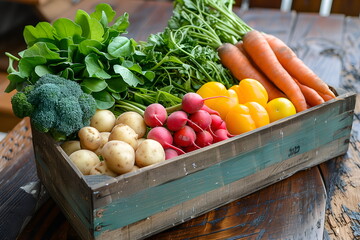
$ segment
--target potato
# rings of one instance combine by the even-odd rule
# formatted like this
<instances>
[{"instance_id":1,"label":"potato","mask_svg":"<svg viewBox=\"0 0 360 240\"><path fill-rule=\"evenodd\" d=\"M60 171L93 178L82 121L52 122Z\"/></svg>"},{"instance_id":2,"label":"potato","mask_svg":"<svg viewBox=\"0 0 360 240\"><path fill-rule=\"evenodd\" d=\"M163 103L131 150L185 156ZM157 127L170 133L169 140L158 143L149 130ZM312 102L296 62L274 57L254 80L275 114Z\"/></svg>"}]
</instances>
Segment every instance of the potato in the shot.
<instances>
[{"instance_id":1,"label":"potato","mask_svg":"<svg viewBox=\"0 0 360 240\"><path fill-rule=\"evenodd\" d=\"M93 167L90 171L90 175L107 175L113 177L115 177L119 175L115 173L109 169L105 161L101 161Z\"/></svg>"},{"instance_id":2,"label":"potato","mask_svg":"<svg viewBox=\"0 0 360 240\"><path fill-rule=\"evenodd\" d=\"M84 175L88 175L90 174L90 170L97 164L100 162L100 161L97 155L93 152L89 150L85 149L81 149L72 153L69 157L70 159Z\"/></svg>"},{"instance_id":3,"label":"potato","mask_svg":"<svg viewBox=\"0 0 360 240\"><path fill-rule=\"evenodd\" d=\"M137 145L135 149L134 147L135 152L137 148L146 138L140 138L138 139L137 140Z\"/></svg>"},{"instance_id":4,"label":"potato","mask_svg":"<svg viewBox=\"0 0 360 240\"><path fill-rule=\"evenodd\" d=\"M109 137L109 141L116 140L118 140L123 141L129 144L135 149L137 146L137 142L138 136L134 130L130 127L128 125L122 124L117 124L113 129Z\"/></svg>"},{"instance_id":5,"label":"potato","mask_svg":"<svg viewBox=\"0 0 360 240\"><path fill-rule=\"evenodd\" d=\"M165 161L165 152L161 144L158 142L154 140L150 139L146 139L139 145L135 153L135 161L137 166L142 167L148 166L157 163L164 161Z\"/></svg>"},{"instance_id":6,"label":"potato","mask_svg":"<svg viewBox=\"0 0 360 240\"><path fill-rule=\"evenodd\" d=\"M101 151L103 147L108 141L110 134L110 132L100 132L100 145L94 152L99 156L101 155Z\"/></svg>"},{"instance_id":7,"label":"potato","mask_svg":"<svg viewBox=\"0 0 360 240\"><path fill-rule=\"evenodd\" d=\"M130 172L134 172L140 169L138 166L134 165L134 166L131 170Z\"/></svg>"},{"instance_id":8,"label":"potato","mask_svg":"<svg viewBox=\"0 0 360 240\"><path fill-rule=\"evenodd\" d=\"M66 141L59 146L63 149L63 150L68 156L72 153L76 151L81 149L80 142L81 141L73 140L68 140L70 141Z\"/></svg>"},{"instance_id":9,"label":"potato","mask_svg":"<svg viewBox=\"0 0 360 240\"><path fill-rule=\"evenodd\" d=\"M96 128L88 126L81 128L78 133L78 136L80 140L81 148L90 150L94 151L95 150L100 146L101 142L100 133Z\"/></svg>"},{"instance_id":10,"label":"potato","mask_svg":"<svg viewBox=\"0 0 360 240\"><path fill-rule=\"evenodd\" d=\"M144 119L139 113L131 111L127 112L125 112L118 116L115 124L124 124L129 126L137 133L139 138L141 138L145 135L147 128Z\"/></svg>"},{"instance_id":11,"label":"potato","mask_svg":"<svg viewBox=\"0 0 360 240\"><path fill-rule=\"evenodd\" d=\"M104 146L102 150L102 156L107 165L109 169L118 174L122 174L131 171L134 166L135 162L135 152L132 146L129 144L123 141L116 140L112 140L112 141L107 142Z\"/></svg>"},{"instance_id":12,"label":"potato","mask_svg":"<svg viewBox=\"0 0 360 240\"><path fill-rule=\"evenodd\" d=\"M90 126L95 128L100 132L110 132L115 125L116 119L115 115L109 110L97 110L95 114L92 117L90 121Z\"/></svg>"}]
</instances>

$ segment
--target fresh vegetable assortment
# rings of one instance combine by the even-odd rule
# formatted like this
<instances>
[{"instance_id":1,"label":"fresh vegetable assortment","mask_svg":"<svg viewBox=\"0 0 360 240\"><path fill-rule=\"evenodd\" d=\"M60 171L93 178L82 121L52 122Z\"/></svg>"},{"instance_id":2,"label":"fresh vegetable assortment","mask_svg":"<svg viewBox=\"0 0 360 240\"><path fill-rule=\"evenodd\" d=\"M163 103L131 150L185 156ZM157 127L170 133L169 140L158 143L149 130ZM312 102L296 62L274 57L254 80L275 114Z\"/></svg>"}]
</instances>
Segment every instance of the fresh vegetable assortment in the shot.
<instances>
[{"instance_id":1,"label":"fresh vegetable assortment","mask_svg":"<svg viewBox=\"0 0 360 240\"><path fill-rule=\"evenodd\" d=\"M8 78L10 82L5 92L17 91L12 100L14 112L18 117L30 116L32 124L39 131L51 133L56 140L64 140L62 147L83 174L104 174L115 176L183 154L258 128L334 98L334 94L324 82L300 60L286 44L274 36L252 29L232 11L234 1L230 0L175 0L173 14L163 32L149 35L147 41L139 42L126 37L129 18L127 13L115 19L116 12L107 4L98 4L91 15L80 9L73 20L61 18L52 23L41 22L34 26L25 26L24 37L28 47L17 57L7 53L9 59Z\"/></svg>"}]
</instances>

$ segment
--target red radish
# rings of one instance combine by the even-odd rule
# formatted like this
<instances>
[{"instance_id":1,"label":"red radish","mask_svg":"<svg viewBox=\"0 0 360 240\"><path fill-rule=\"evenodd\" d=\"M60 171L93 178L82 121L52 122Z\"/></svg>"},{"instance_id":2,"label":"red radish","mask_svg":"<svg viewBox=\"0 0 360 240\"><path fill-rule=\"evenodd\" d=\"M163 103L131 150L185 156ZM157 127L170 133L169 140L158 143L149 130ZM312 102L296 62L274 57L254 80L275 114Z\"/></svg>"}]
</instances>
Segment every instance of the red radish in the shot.
<instances>
[{"instance_id":1,"label":"red radish","mask_svg":"<svg viewBox=\"0 0 360 240\"><path fill-rule=\"evenodd\" d=\"M195 150L200 149L200 147L196 145L191 145L187 147L184 147L184 151L186 152L190 152Z\"/></svg>"},{"instance_id":2,"label":"red radish","mask_svg":"<svg viewBox=\"0 0 360 240\"><path fill-rule=\"evenodd\" d=\"M157 141L162 145L164 149L171 148L183 154L185 153L184 151L172 145L173 143L173 138L169 130L164 127L160 126L152 128L148 133L147 136L148 139L152 139Z\"/></svg>"},{"instance_id":3,"label":"red radish","mask_svg":"<svg viewBox=\"0 0 360 240\"><path fill-rule=\"evenodd\" d=\"M216 111L212 109L205 105L202 105L204 106L200 109L203 110L209 113L210 114L214 114L220 116L219 112Z\"/></svg>"},{"instance_id":4,"label":"red radish","mask_svg":"<svg viewBox=\"0 0 360 240\"><path fill-rule=\"evenodd\" d=\"M171 148L167 148L166 150L165 148L165 159L167 160L175 157L179 155L177 151Z\"/></svg>"},{"instance_id":5,"label":"red radish","mask_svg":"<svg viewBox=\"0 0 360 240\"><path fill-rule=\"evenodd\" d=\"M163 126L167 118L167 112L165 108L165 107L158 103L153 103L146 107L144 114L144 120L147 126L152 127Z\"/></svg>"},{"instance_id":6,"label":"red radish","mask_svg":"<svg viewBox=\"0 0 360 240\"><path fill-rule=\"evenodd\" d=\"M213 130L214 131L218 129L226 129L226 124L224 120L219 116L217 115L211 114L211 126L210 124L211 130Z\"/></svg>"},{"instance_id":7,"label":"red radish","mask_svg":"<svg viewBox=\"0 0 360 240\"><path fill-rule=\"evenodd\" d=\"M214 136L213 136L215 144L217 142L218 142L228 139L230 137L228 131L225 129L218 129L214 131Z\"/></svg>"},{"instance_id":8,"label":"red radish","mask_svg":"<svg viewBox=\"0 0 360 240\"><path fill-rule=\"evenodd\" d=\"M203 98L198 94L193 92L189 92L184 95L182 99L182 109L189 114L194 113L199 110L204 106L204 101L210 99L223 97L228 98L230 97L224 96L217 96L205 98Z\"/></svg>"},{"instance_id":9,"label":"red radish","mask_svg":"<svg viewBox=\"0 0 360 240\"><path fill-rule=\"evenodd\" d=\"M189 119L187 113L183 111L175 111L168 116L166 124L167 124L167 128L171 131L176 131L180 130L183 126L185 126Z\"/></svg>"},{"instance_id":10,"label":"red radish","mask_svg":"<svg viewBox=\"0 0 360 240\"><path fill-rule=\"evenodd\" d=\"M174 131L173 138L175 145L182 147L187 147L191 145L195 145L196 134L194 130L190 127L186 125L179 130L175 132Z\"/></svg>"},{"instance_id":11,"label":"red radish","mask_svg":"<svg viewBox=\"0 0 360 240\"><path fill-rule=\"evenodd\" d=\"M210 132L206 131L201 131L196 134L196 138L195 142L197 146L202 147L204 147L212 144L213 142L213 137Z\"/></svg>"},{"instance_id":12,"label":"red radish","mask_svg":"<svg viewBox=\"0 0 360 240\"><path fill-rule=\"evenodd\" d=\"M189 116L190 121L188 123L189 126L193 128L195 132L199 132L205 130L209 128L212 120L211 117L211 115L207 112L203 110L199 110Z\"/></svg>"}]
</instances>

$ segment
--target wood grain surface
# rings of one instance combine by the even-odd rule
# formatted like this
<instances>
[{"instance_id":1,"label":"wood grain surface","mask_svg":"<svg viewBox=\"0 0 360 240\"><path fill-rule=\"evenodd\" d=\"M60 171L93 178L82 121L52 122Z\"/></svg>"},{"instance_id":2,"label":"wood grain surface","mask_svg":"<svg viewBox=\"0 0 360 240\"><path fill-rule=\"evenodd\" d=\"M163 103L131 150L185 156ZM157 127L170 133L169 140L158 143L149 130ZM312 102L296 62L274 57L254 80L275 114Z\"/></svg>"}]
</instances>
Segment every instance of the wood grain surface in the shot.
<instances>
[{"instance_id":1,"label":"wood grain surface","mask_svg":"<svg viewBox=\"0 0 360 240\"><path fill-rule=\"evenodd\" d=\"M329 161L316 167L297 173L290 177L259 191L156 235L149 239L358 239L360 235L359 224L360 183L359 134L359 119L360 107L356 106L353 132L348 153L343 156ZM0 156L0 239L14 239L18 234L18 239L80 239L52 199L43 194L43 190L37 179L28 120L24 119L1 143ZM242 15L243 19L255 28L278 36L289 44L304 60L307 64L331 85L349 90L359 91L359 40L360 31L358 18L349 18L339 15L323 18L315 14L297 14L293 12L285 13L275 10L259 10L247 11ZM167 2L147 2L141 5L136 1L126 4L118 3L109 1L117 7L117 12L128 11L132 16L130 33L134 38L143 40L150 33L161 31L171 13L172 5ZM97 0L81 1L81 3L66 13L59 11L57 16L73 16L76 7L91 11Z\"/></svg>"}]
</instances>

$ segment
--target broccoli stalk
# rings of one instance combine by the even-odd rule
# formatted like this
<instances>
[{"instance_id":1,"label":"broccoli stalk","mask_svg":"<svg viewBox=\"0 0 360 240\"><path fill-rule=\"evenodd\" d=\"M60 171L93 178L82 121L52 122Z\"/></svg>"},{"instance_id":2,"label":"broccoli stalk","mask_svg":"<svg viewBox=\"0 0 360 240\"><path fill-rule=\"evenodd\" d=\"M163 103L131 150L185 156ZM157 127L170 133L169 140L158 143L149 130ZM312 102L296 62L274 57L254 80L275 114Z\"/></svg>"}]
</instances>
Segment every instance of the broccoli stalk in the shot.
<instances>
[{"instance_id":1,"label":"broccoli stalk","mask_svg":"<svg viewBox=\"0 0 360 240\"><path fill-rule=\"evenodd\" d=\"M95 114L96 108L96 103L94 98L89 94L83 92L79 84L75 82L56 75L47 74L42 77L33 85L27 87L22 91L15 94L11 99L13 111L17 117L22 118L29 116L33 127L39 131L47 133L48 132L57 140L63 140L83 127L89 125L91 117Z\"/></svg>"}]
</instances>

